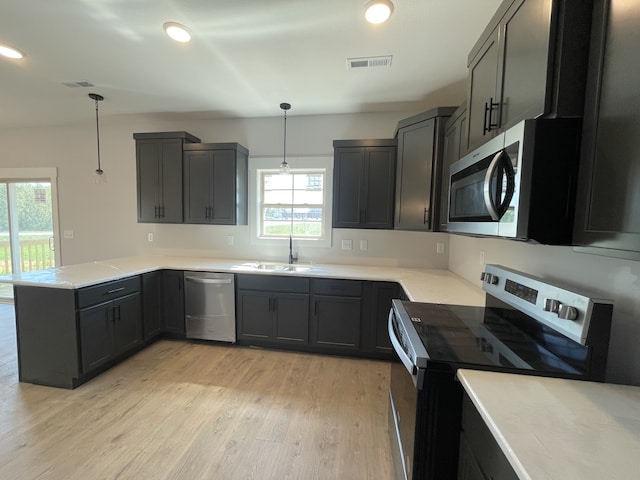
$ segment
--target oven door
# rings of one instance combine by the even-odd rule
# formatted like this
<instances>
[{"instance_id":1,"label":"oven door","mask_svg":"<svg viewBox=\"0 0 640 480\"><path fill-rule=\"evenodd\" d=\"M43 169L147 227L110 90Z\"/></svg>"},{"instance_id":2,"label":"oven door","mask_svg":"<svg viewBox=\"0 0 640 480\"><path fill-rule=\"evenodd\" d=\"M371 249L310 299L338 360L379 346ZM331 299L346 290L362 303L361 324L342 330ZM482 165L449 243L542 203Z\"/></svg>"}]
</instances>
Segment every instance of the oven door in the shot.
<instances>
[{"instance_id":1,"label":"oven door","mask_svg":"<svg viewBox=\"0 0 640 480\"><path fill-rule=\"evenodd\" d=\"M390 309L388 325L389 336L394 349L401 362L394 362L391 367L390 386L390 392L389 427L396 480L408 480L413 479L414 457L414 446L419 390L422 386L424 375L424 369L417 368L403 348L397 332L398 325L394 321L394 310Z\"/></svg>"}]
</instances>

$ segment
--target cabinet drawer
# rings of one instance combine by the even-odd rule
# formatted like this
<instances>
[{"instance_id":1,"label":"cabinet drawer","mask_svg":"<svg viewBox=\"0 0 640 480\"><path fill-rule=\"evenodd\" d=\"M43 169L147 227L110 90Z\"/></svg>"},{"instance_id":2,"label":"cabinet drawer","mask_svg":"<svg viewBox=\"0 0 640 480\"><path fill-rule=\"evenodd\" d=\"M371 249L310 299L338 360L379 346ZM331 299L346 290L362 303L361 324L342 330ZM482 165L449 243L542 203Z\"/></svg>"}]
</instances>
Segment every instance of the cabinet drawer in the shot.
<instances>
[{"instance_id":1,"label":"cabinet drawer","mask_svg":"<svg viewBox=\"0 0 640 480\"><path fill-rule=\"evenodd\" d=\"M361 292L362 282L358 280L323 279L313 279L311 282L312 293L326 295L356 297L361 297Z\"/></svg>"},{"instance_id":2,"label":"cabinet drawer","mask_svg":"<svg viewBox=\"0 0 640 480\"><path fill-rule=\"evenodd\" d=\"M77 295L77 300L78 308L82 309L88 306L97 304L140 291L140 280L139 275L121 280L99 284L99 285L79 289Z\"/></svg>"},{"instance_id":3,"label":"cabinet drawer","mask_svg":"<svg viewBox=\"0 0 640 480\"><path fill-rule=\"evenodd\" d=\"M266 291L275 292L298 293L309 293L309 278L290 277L271 275L237 275L236 281L237 289Z\"/></svg>"}]
</instances>

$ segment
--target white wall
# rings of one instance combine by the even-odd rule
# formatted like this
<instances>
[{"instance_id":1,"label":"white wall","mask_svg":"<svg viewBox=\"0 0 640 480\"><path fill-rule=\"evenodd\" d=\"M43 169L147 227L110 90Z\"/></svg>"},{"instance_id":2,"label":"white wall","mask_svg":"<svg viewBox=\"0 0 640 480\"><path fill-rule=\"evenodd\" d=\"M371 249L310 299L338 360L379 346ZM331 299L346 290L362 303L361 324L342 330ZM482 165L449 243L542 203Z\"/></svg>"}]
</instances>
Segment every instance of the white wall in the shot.
<instances>
[{"instance_id":1,"label":"white wall","mask_svg":"<svg viewBox=\"0 0 640 480\"><path fill-rule=\"evenodd\" d=\"M509 240L472 238L458 235L450 235L450 248L449 269L477 285L481 285L479 278L483 265L479 262L483 251L485 263L501 264L515 269L529 272L534 275L570 285L614 301L614 308L607 374L607 381L640 385L640 262L636 262L574 252L571 247L557 247L527 244Z\"/></svg>"},{"instance_id":2,"label":"white wall","mask_svg":"<svg viewBox=\"0 0 640 480\"><path fill-rule=\"evenodd\" d=\"M60 231L73 230L75 239L61 239L58 250L63 265L139 254L164 253L187 255L222 256L236 258L285 260L288 254L287 246L263 249L250 245L248 226L211 226L138 224L136 220L136 184L134 132L185 130L207 142L238 142L249 148L251 156L276 156L282 154L283 121L281 116L270 118L211 120L199 118L197 114L178 115L159 114L115 117L103 116L100 121L102 167L106 173L107 183L94 183L97 158L94 122L43 128L10 129L0 131L0 167L58 167L58 188ZM333 248L298 246L301 262L399 265L432 268L447 268L447 255L436 255L436 242L448 243L447 235L406 232L359 230L334 230ZM366 138L392 138L398 120L418 112L316 116L296 116L293 110L287 124L287 156L333 155L333 139ZM343 251L340 247L342 239L353 239L354 251ZM368 240L368 250L359 251L360 239ZM234 246L227 246L228 235L234 235ZM154 243L147 242L148 233L154 233Z\"/></svg>"}]
</instances>

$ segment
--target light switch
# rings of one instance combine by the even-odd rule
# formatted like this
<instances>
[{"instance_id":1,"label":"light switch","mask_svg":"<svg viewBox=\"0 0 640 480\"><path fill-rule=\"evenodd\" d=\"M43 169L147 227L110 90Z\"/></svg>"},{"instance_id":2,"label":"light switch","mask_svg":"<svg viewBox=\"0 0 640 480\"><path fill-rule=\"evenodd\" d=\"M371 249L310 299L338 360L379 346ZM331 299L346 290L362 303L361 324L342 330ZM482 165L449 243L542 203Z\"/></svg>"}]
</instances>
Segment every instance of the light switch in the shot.
<instances>
[{"instance_id":1,"label":"light switch","mask_svg":"<svg viewBox=\"0 0 640 480\"><path fill-rule=\"evenodd\" d=\"M234 236L232 235L228 235L227 238L227 245L229 246L233 246L234 244Z\"/></svg>"},{"instance_id":2,"label":"light switch","mask_svg":"<svg viewBox=\"0 0 640 480\"><path fill-rule=\"evenodd\" d=\"M361 240L360 241L360 250L365 251L368 249L368 241L364 239L363 239Z\"/></svg>"},{"instance_id":3,"label":"light switch","mask_svg":"<svg viewBox=\"0 0 640 480\"><path fill-rule=\"evenodd\" d=\"M64 230L63 233L63 238L66 239L73 239L74 237L74 231L72 230Z\"/></svg>"}]
</instances>

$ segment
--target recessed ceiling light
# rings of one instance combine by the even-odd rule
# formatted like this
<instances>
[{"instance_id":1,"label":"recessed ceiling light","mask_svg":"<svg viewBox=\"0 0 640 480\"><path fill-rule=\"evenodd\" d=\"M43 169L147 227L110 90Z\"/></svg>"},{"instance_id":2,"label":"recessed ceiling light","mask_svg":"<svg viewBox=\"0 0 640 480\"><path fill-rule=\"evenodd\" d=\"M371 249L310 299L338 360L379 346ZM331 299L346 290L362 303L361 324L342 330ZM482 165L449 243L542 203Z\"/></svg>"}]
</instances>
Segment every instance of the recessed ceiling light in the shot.
<instances>
[{"instance_id":1,"label":"recessed ceiling light","mask_svg":"<svg viewBox=\"0 0 640 480\"><path fill-rule=\"evenodd\" d=\"M10 58L15 59L20 59L24 57L24 54L18 50L14 48L7 45L4 45L0 44L0 55Z\"/></svg>"},{"instance_id":2,"label":"recessed ceiling light","mask_svg":"<svg viewBox=\"0 0 640 480\"><path fill-rule=\"evenodd\" d=\"M191 34L189 30L184 26L178 23L172 22L164 23L163 27L168 36L176 41L183 43L189 42L191 39Z\"/></svg>"},{"instance_id":3,"label":"recessed ceiling light","mask_svg":"<svg viewBox=\"0 0 640 480\"><path fill-rule=\"evenodd\" d=\"M372 0L366 5L365 10L365 17L368 22L373 24L377 24L385 22L390 16L393 11L393 4L388 0Z\"/></svg>"}]
</instances>

